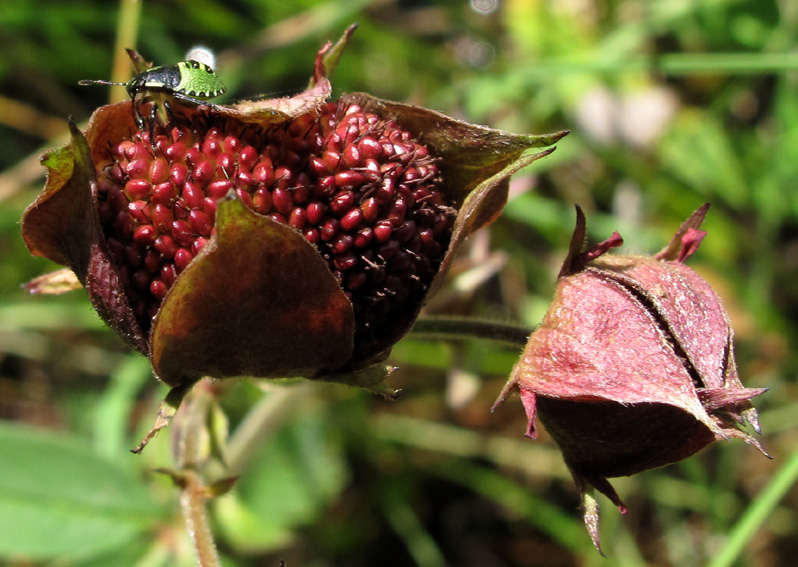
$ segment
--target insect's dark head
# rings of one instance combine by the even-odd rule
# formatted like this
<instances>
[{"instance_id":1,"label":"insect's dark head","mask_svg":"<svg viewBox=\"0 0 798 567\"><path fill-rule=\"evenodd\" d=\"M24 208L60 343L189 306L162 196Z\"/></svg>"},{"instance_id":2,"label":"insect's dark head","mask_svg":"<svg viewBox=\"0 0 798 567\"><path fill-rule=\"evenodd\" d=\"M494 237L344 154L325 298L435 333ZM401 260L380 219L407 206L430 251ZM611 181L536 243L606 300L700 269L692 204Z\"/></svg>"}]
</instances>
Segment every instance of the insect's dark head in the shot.
<instances>
[{"instance_id":1,"label":"insect's dark head","mask_svg":"<svg viewBox=\"0 0 798 567\"><path fill-rule=\"evenodd\" d=\"M126 85L126 90L128 94L131 99L135 99L136 95L144 89L143 82L140 77L142 75L137 75L130 80Z\"/></svg>"}]
</instances>

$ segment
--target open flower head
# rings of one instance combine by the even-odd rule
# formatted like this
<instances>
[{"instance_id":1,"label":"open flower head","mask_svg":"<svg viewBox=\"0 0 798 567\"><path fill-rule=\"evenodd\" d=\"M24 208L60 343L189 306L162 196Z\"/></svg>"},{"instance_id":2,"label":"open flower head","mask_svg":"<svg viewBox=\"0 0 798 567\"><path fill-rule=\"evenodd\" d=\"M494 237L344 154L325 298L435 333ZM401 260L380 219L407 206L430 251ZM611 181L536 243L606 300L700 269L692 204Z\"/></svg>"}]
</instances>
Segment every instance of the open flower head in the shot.
<instances>
[{"instance_id":1,"label":"open flower head","mask_svg":"<svg viewBox=\"0 0 798 567\"><path fill-rule=\"evenodd\" d=\"M175 400L201 377L299 377L337 381L376 389L391 369L382 364L394 344L409 330L425 301L440 285L455 250L467 235L496 218L505 203L510 175L554 149L531 153L526 150L550 146L567 132L541 136L515 135L461 122L427 109L379 100L365 94L350 94L330 103L330 76L351 34L351 27L336 45L326 45L318 54L309 88L295 97L241 102L230 106L206 106L170 100L171 111L158 119L151 106L165 101L136 102L149 123L138 128L132 100L96 109L84 134L73 126L71 143L43 157L48 173L46 188L25 213L22 233L31 251L70 268L88 293L96 310L125 340L149 358L158 377L175 389ZM43 278L31 286L42 293L59 287ZM138 54L130 52L138 73L147 67Z\"/></svg>"},{"instance_id":2,"label":"open flower head","mask_svg":"<svg viewBox=\"0 0 798 567\"><path fill-rule=\"evenodd\" d=\"M764 451L758 441L739 428L746 418L759 433L758 415L749 400L766 390L742 387L733 355L733 334L726 311L709 284L683 263L697 248L706 233L700 230L708 205L692 214L665 249L652 257L605 254L623 243L619 233L583 252L585 217L577 207L577 224L568 255L561 269L553 302L540 327L530 337L522 356L497 402L501 403L511 390L518 390L528 418L527 436L535 439L537 415L558 445L581 493L587 529L599 551L598 506L592 495L593 487L607 496L624 512L625 506L606 478L625 476L685 459L717 440L739 438Z\"/></svg>"}]
</instances>

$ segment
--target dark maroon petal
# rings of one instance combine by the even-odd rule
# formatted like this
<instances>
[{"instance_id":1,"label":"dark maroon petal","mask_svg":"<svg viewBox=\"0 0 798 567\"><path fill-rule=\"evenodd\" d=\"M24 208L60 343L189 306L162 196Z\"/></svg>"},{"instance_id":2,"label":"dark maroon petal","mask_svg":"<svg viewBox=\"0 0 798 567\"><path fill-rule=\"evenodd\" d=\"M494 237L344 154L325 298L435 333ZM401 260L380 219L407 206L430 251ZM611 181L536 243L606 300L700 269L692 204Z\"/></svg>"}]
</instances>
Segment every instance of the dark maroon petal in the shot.
<instances>
[{"instance_id":1,"label":"dark maroon petal","mask_svg":"<svg viewBox=\"0 0 798 567\"><path fill-rule=\"evenodd\" d=\"M152 333L153 365L161 379L174 386L208 375L219 378L237 376L278 377L313 376L341 366L351 356L354 327L351 305L315 248L293 229L251 212L237 198L229 197L218 204L216 234L202 252L181 274L168 294L154 324Z\"/></svg>"}]
</instances>

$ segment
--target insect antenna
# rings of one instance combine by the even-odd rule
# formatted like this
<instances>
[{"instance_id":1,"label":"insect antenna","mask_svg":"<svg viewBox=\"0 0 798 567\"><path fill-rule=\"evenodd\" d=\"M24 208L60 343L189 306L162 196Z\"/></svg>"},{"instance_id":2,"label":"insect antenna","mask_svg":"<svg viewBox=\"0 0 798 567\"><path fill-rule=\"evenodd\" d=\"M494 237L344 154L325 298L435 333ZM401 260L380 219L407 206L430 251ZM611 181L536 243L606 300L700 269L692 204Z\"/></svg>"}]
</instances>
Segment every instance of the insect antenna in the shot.
<instances>
[{"instance_id":1,"label":"insect antenna","mask_svg":"<svg viewBox=\"0 0 798 567\"><path fill-rule=\"evenodd\" d=\"M123 86L127 86L127 83L114 82L110 81L100 80L81 80L77 83L82 86L97 85L102 85Z\"/></svg>"}]
</instances>

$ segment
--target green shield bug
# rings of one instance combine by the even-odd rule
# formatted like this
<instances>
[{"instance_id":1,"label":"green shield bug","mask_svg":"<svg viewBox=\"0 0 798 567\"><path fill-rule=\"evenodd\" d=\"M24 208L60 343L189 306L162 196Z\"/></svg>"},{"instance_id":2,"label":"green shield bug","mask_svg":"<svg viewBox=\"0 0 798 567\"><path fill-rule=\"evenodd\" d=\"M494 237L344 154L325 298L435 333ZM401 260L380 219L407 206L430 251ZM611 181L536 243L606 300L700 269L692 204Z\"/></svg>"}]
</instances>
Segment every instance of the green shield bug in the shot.
<instances>
[{"instance_id":1,"label":"green shield bug","mask_svg":"<svg viewBox=\"0 0 798 567\"><path fill-rule=\"evenodd\" d=\"M183 101L211 106L206 100L221 95L226 91L226 87L210 65L197 59L207 59L209 54L200 52L196 48L188 54L196 57L174 64L154 67L141 71L126 83L121 83L102 80L80 80L79 85L108 85L125 86L128 94L133 101L134 116L139 128L144 128L144 121L139 105L154 94L160 94ZM164 106L168 113L170 110L168 103L164 100ZM154 119L155 107L153 107L152 118ZM134 54L127 50L133 59Z\"/></svg>"}]
</instances>

